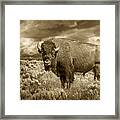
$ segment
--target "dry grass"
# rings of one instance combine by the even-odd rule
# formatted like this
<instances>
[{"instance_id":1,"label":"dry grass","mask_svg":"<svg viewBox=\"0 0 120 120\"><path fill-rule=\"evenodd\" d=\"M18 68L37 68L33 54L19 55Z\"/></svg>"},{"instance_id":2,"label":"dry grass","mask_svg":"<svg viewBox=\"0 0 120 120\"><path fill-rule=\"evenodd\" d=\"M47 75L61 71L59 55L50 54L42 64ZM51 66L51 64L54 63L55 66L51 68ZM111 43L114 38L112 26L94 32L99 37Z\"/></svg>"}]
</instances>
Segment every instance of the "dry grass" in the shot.
<instances>
[{"instance_id":1,"label":"dry grass","mask_svg":"<svg viewBox=\"0 0 120 120\"><path fill-rule=\"evenodd\" d=\"M60 80L54 73L50 72L45 72L44 69L43 63L42 61L32 60L31 61L27 60L21 60L20 63L21 70L20 73L20 78L21 76L20 83L20 95L22 100L99 100L100 98L100 81L94 80L92 71L91 71L84 76L86 77L84 77L79 73L75 73L75 79L70 89L62 89Z\"/></svg>"}]
</instances>

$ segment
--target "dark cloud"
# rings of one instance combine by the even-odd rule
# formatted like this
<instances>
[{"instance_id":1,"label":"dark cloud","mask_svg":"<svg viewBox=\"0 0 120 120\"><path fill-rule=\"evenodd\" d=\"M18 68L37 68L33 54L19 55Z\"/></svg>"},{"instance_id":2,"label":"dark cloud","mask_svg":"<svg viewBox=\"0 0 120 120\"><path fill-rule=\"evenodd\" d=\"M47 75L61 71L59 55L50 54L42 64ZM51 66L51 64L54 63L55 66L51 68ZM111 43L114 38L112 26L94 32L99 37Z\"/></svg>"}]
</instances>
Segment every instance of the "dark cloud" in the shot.
<instances>
[{"instance_id":1,"label":"dark cloud","mask_svg":"<svg viewBox=\"0 0 120 120\"><path fill-rule=\"evenodd\" d=\"M69 30L77 29L81 29L93 27L97 25L100 25L100 21L98 20L21 20L20 23L20 27L21 27L20 31L21 37L37 38L43 38L51 36L55 36L61 34L61 32L65 32ZM93 31L96 32L98 31Z\"/></svg>"}]
</instances>

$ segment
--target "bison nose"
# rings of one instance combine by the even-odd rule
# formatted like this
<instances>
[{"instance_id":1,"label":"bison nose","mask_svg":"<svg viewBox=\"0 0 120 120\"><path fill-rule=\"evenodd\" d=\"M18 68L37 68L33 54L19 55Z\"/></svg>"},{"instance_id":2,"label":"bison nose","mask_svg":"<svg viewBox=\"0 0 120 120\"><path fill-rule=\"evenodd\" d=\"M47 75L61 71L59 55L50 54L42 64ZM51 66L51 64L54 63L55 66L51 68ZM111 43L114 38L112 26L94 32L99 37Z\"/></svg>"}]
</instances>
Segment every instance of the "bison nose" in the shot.
<instances>
[{"instance_id":1,"label":"bison nose","mask_svg":"<svg viewBox=\"0 0 120 120\"><path fill-rule=\"evenodd\" d=\"M45 63L49 63L49 60L47 59L46 58Z\"/></svg>"},{"instance_id":2,"label":"bison nose","mask_svg":"<svg viewBox=\"0 0 120 120\"><path fill-rule=\"evenodd\" d=\"M52 62L48 59L47 59L43 62L47 65L50 65L51 63Z\"/></svg>"}]
</instances>

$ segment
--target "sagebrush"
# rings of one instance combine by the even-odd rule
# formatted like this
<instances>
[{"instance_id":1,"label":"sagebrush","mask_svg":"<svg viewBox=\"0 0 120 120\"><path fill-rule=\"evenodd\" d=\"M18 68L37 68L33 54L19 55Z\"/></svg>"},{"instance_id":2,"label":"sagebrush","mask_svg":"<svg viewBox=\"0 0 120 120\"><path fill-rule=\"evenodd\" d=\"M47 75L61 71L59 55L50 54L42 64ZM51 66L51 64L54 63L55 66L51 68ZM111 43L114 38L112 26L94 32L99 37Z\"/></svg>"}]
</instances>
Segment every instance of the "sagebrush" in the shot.
<instances>
[{"instance_id":1,"label":"sagebrush","mask_svg":"<svg viewBox=\"0 0 120 120\"><path fill-rule=\"evenodd\" d=\"M84 77L81 73L75 73L74 77L75 79L70 89L62 89L61 87L61 83L59 77L58 77L52 72L45 72L44 69L43 63L42 61L34 60L21 60L20 63L20 96L22 100L99 100L100 98L100 81L96 80L94 80L94 76L92 71L88 72Z\"/></svg>"}]
</instances>

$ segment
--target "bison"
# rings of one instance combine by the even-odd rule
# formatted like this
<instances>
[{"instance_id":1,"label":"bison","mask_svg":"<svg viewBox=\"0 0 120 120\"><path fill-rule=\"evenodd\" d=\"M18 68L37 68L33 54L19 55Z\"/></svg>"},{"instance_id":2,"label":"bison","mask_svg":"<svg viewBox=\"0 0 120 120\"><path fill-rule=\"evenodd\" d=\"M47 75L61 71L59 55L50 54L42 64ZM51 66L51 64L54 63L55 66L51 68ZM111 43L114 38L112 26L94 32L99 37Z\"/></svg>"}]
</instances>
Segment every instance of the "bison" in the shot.
<instances>
[{"instance_id":1,"label":"bison","mask_svg":"<svg viewBox=\"0 0 120 120\"><path fill-rule=\"evenodd\" d=\"M96 78L96 68L97 70L95 63L99 63L99 46L94 45L89 43L81 43L74 41L69 41L69 38L68 40L60 39L54 40L56 39L49 39L51 40L42 41L37 43L38 52L42 54L42 58L44 63L45 70L48 71L52 70L56 75L60 77L62 87L65 88L65 83L67 83L67 88L70 88L71 84L74 80L74 74L75 72L79 72L84 74L89 71L93 69L94 67L94 70L93 70L95 74L94 78ZM57 46L59 47L56 47Z\"/></svg>"}]
</instances>

